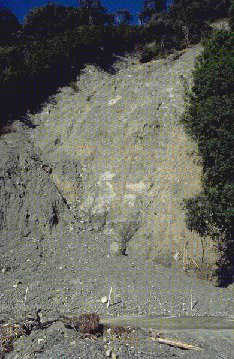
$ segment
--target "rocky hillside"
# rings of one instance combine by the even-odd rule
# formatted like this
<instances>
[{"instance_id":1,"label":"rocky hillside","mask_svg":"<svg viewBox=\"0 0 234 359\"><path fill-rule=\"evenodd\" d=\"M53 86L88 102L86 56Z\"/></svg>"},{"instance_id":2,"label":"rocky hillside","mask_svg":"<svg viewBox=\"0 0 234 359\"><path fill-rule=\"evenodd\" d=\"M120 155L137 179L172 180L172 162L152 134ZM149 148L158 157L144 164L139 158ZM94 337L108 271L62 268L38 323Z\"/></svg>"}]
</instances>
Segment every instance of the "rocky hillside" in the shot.
<instances>
[{"instance_id":1,"label":"rocky hillside","mask_svg":"<svg viewBox=\"0 0 234 359\"><path fill-rule=\"evenodd\" d=\"M200 266L202 261L210 263L214 258L213 252L209 245L195 234L186 229L181 203L182 199L190 197L200 190L200 180L201 168L196 153L196 145L186 136L182 127L178 122L184 110L184 80L191 82L191 74L196 56L202 51L202 46L198 45L184 52L178 53L165 60L159 60L140 65L136 58L123 59L117 63L115 75L102 72L93 66L87 66L77 81L77 92L69 87L64 88L44 107L42 112L29 117L37 128L27 132L36 152L41 154L41 159L52 173L47 173L48 181L56 187L69 207L73 217L95 231L102 231L103 237L108 243L112 254L134 253L138 255L154 258L157 262L169 265L176 261L186 268Z\"/></svg>"},{"instance_id":2,"label":"rocky hillside","mask_svg":"<svg viewBox=\"0 0 234 359\"><path fill-rule=\"evenodd\" d=\"M168 265L177 262L184 268L200 268L205 265L204 271L214 264L216 256L209 239L201 239L198 235L187 230L181 205L181 199L191 197L200 190L201 165L196 154L196 145L185 134L179 120L184 111L184 83L191 85L193 68L195 59L202 51L201 45L197 45L182 52L178 52L166 58L140 65L137 57L120 58L113 69L114 74L101 71L89 64L72 87L64 87L45 105L40 113L27 115L36 127L30 130L15 122L15 132L0 137L1 154L1 195L0 228L3 238L34 233L38 236L49 235L55 230L71 224L72 220L80 223L81 227L96 231L101 231L110 248L111 254L123 254L130 253L153 258L158 262ZM224 19L212 25L216 27L228 26Z\"/></svg>"},{"instance_id":3,"label":"rocky hillside","mask_svg":"<svg viewBox=\"0 0 234 359\"><path fill-rule=\"evenodd\" d=\"M34 312L40 306L45 320L65 312L78 313L95 311L105 316L136 315L216 315L221 316L233 314L233 285L225 289L215 288L209 283L184 274L183 270L194 270L201 276L207 278L209 271L215 264L216 253L209 238L201 238L187 229L181 201L200 191L201 166L196 144L187 137L179 120L184 111L184 84L191 85L195 59L202 51L202 45L197 45L171 55L167 58L141 64L136 56L120 58L110 73L103 72L91 65L86 66L75 84L62 88L43 107L40 113L27 115L36 127L28 128L21 122L14 122L14 132L0 136L0 243L1 255L0 264L1 302L0 323ZM34 331L31 335L21 337L14 345L15 350L9 354L9 358L104 358L107 345L99 342L91 346L78 338L76 332L66 329L62 323L56 323L47 329ZM195 340L204 348L203 356L199 353L191 354L188 358L213 358L221 354L228 358L233 350L232 332L214 334L205 331ZM147 358L181 356L177 349L169 348L166 353L165 348L139 339L137 345L118 344L119 358ZM99 300L110 293L112 287L111 304L108 308ZM192 340L187 331L187 339Z\"/></svg>"},{"instance_id":4,"label":"rocky hillside","mask_svg":"<svg viewBox=\"0 0 234 359\"><path fill-rule=\"evenodd\" d=\"M205 272L214 265L216 255L209 238L204 239L186 229L181 201L200 191L201 166L198 158L196 145L187 137L179 120L184 111L184 84L191 85L194 62L203 49L200 44L183 51L174 53L167 58L140 64L137 57L120 58L110 73L104 72L90 65L86 67L72 87L61 88L59 92L45 104L41 112L34 115L29 113L28 117L36 127L29 130L20 123L15 123L15 132L2 136L0 140L1 152L1 194L0 229L4 238L15 236L27 236L32 233L39 237L50 234L78 222L81 227L95 231L101 231L112 255L134 254L152 258L157 262L167 265L177 263L185 269L192 268ZM216 27L227 25L224 19L212 25Z\"/></svg>"}]
</instances>

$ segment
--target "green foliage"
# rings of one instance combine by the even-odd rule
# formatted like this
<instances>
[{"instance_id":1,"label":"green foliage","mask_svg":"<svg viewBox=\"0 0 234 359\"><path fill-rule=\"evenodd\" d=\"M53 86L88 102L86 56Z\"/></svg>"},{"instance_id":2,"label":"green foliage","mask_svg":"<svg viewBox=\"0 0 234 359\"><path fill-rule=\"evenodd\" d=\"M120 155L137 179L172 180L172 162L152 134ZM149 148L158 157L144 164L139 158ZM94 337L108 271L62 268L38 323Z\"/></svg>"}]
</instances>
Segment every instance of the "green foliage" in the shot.
<instances>
[{"instance_id":1,"label":"green foliage","mask_svg":"<svg viewBox=\"0 0 234 359\"><path fill-rule=\"evenodd\" d=\"M5 8L1 8L0 11L0 46L5 46L12 42L13 40L13 35L16 31L20 29L20 25L15 15L9 10Z\"/></svg>"},{"instance_id":2,"label":"green foliage","mask_svg":"<svg viewBox=\"0 0 234 359\"><path fill-rule=\"evenodd\" d=\"M159 41L164 36L165 36L169 37L174 34L174 31L172 26L169 20L168 16L159 16L157 20L158 21L153 22L148 25L144 27L143 31L145 40L147 42L155 40Z\"/></svg>"},{"instance_id":3,"label":"green foliage","mask_svg":"<svg viewBox=\"0 0 234 359\"><path fill-rule=\"evenodd\" d=\"M147 44L147 46L145 46L145 50L143 55L147 56L152 58L152 59L156 57L163 51L162 44L155 42L151 43L153 44ZM142 63L142 58L141 61Z\"/></svg>"},{"instance_id":4,"label":"green foliage","mask_svg":"<svg viewBox=\"0 0 234 359\"><path fill-rule=\"evenodd\" d=\"M209 18L210 8L207 7L206 1L194 0L175 0L173 4L170 8L167 16L174 31L178 34L180 34L180 37L184 39L184 45L187 46L191 44L199 42L202 36L210 31L211 33L211 28L204 22Z\"/></svg>"},{"instance_id":5,"label":"green foliage","mask_svg":"<svg viewBox=\"0 0 234 359\"><path fill-rule=\"evenodd\" d=\"M80 26L71 31L67 31L62 34L47 38L42 41L31 41L26 43L23 47L22 53L23 51L26 66L31 77L47 72L52 71L54 72L56 68L61 70L60 76L62 76L66 69L74 65L78 66L80 64L91 60L95 60L99 48L102 44L103 32L103 27L93 26L89 26Z\"/></svg>"},{"instance_id":6,"label":"green foliage","mask_svg":"<svg viewBox=\"0 0 234 359\"><path fill-rule=\"evenodd\" d=\"M201 237L207 236L210 232L210 224L212 221L212 214L213 214L208 201L207 197L204 193L200 193L200 194L192 198L183 200L183 209L186 209L187 213L186 214L186 224L188 229L192 231L194 230L199 233Z\"/></svg>"},{"instance_id":7,"label":"green foliage","mask_svg":"<svg viewBox=\"0 0 234 359\"><path fill-rule=\"evenodd\" d=\"M78 0L79 6L82 8L101 8L101 1L99 0Z\"/></svg>"},{"instance_id":8,"label":"green foliage","mask_svg":"<svg viewBox=\"0 0 234 359\"><path fill-rule=\"evenodd\" d=\"M217 31L204 42L204 52L198 57L193 75L194 85L187 95L188 103L183 117L181 121L184 125L186 130L198 143L199 154L202 158L203 167L202 182L203 192L194 198L184 201L187 212L186 221L189 229L197 231L202 236L210 235L222 253L223 259L219 264L232 271L234 267L233 259L234 235L234 179L234 150L233 146L234 140L234 93L233 89L234 77L234 39L233 34L226 31ZM218 274L222 277L223 270Z\"/></svg>"},{"instance_id":9,"label":"green foliage","mask_svg":"<svg viewBox=\"0 0 234 359\"><path fill-rule=\"evenodd\" d=\"M117 19L117 24L122 25L128 25L132 19L132 16L128 10L124 9L121 9L116 12L116 16L115 16Z\"/></svg>"},{"instance_id":10,"label":"green foliage","mask_svg":"<svg viewBox=\"0 0 234 359\"><path fill-rule=\"evenodd\" d=\"M155 58L156 57L160 54L160 50L161 50L160 44L153 42L152 44L148 44L145 46L143 51L141 55L140 62L145 63L143 62L148 62Z\"/></svg>"},{"instance_id":11,"label":"green foliage","mask_svg":"<svg viewBox=\"0 0 234 359\"><path fill-rule=\"evenodd\" d=\"M166 9L165 0L144 0L144 2L143 9L139 15L139 17L141 21L141 23L149 23L152 19L153 18L155 19L159 13L165 11Z\"/></svg>"},{"instance_id":12,"label":"green foliage","mask_svg":"<svg viewBox=\"0 0 234 359\"><path fill-rule=\"evenodd\" d=\"M163 51L159 51L160 56L172 51L174 49L179 50L199 42L203 37L207 37L212 31L212 28L204 22L209 16L205 3L200 1L178 0L172 5L168 13L164 12L158 13L156 17L152 16L151 19L144 28L143 33L145 43L154 41L155 39L160 45L158 46L163 48ZM156 56L150 51L146 47L143 54L142 60L150 59ZM158 54L157 50L154 54Z\"/></svg>"},{"instance_id":13,"label":"green foliage","mask_svg":"<svg viewBox=\"0 0 234 359\"><path fill-rule=\"evenodd\" d=\"M19 48L16 46L10 46L6 47L0 47L0 86L9 86L19 79L23 76L24 76L26 70L25 70L21 52Z\"/></svg>"},{"instance_id":14,"label":"green foliage","mask_svg":"<svg viewBox=\"0 0 234 359\"><path fill-rule=\"evenodd\" d=\"M22 36L27 37L25 38L41 39L54 36L62 33L66 31L70 31L74 30L77 26L92 25L102 25L113 22L113 15L107 14L105 9L101 7L100 9L92 8L80 8L66 7L61 5L57 5L49 2L46 6L35 8L30 11L25 18L23 26L23 32Z\"/></svg>"},{"instance_id":15,"label":"green foliage","mask_svg":"<svg viewBox=\"0 0 234 359\"><path fill-rule=\"evenodd\" d=\"M122 24L118 26L105 26L103 30L103 41L102 46L104 50L102 57L104 58L106 55L106 58L114 53L121 53L130 52L134 50L136 46L137 42L141 42L139 30L137 26L133 26Z\"/></svg>"},{"instance_id":16,"label":"green foliage","mask_svg":"<svg viewBox=\"0 0 234 359\"><path fill-rule=\"evenodd\" d=\"M82 16L82 20L81 24L84 25L103 25L107 24L110 25L114 23L114 15L112 14L107 14L107 9L102 6L100 0L79 0L79 11Z\"/></svg>"},{"instance_id":17,"label":"green foliage","mask_svg":"<svg viewBox=\"0 0 234 359\"><path fill-rule=\"evenodd\" d=\"M178 28L184 25L189 27L194 23L202 23L208 18L206 2L205 1L195 0L174 0L173 4L170 8L168 13L170 18L173 22L175 27Z\"/></svg>"},{"instance_id":18,"label":"green foliage","mask_svg":"<svg viewBox=\"0 0 234 359\"><path fill-rule=\"evenodd\" d=\"M203 22L208 20L212 21L219 18L223 18L228 16L228 10L230 6L230 0L174 0L169 12L170 14L177 22L181 20L182 23L189 25L189 23L198 22ZM181 13L181 19L178 18Z\"/></svg>"},{"instance_id":19,"label":"green foliage","mask_svg":"<svg viewBox=\"0 0 234 359\"><path fill-rule=\"evenodd\" d=\"M10 46L6 47L0 47L0 87L1 107L1 111L0 128L5 124L9 122L10 117L13 117L12 113L16 112L20 109L21 105L20 97L24 95L24 90L22 93L22 88L23 90L26 82L22 83L22 79L24 79L26 75L26 71L23 60L21 51L18 47L14 46Z\"/></svg>"},{"instance_id":20,"label":"green foliage","mask_svg":"<svg viewBox=\"0 0 234 359\"><path fill-rule=\"evenodd\" d=\"M209 15L208 19L209 18L211 20L219 19L220 18L224 18L228 16L228 12L231 2L231 0L206 0L206 5Z\"/></svg>"},{"instance_id":21,"label":"green foliage","mask_svg":"<svg viewBox=\"0 0 234 359\"><path fill-rule=\"evenodd\" d=\"M136 42L139 37L138 36L137 32L137 28L129 25L122 24L115 29L117 39L118 39L117 45L115 51L121 50L126 51L130 51L133 49Z\"/></svg>"},{"instance_id":22,"label":"green foliage","mask_svg":"<svg viewBox=\"0 0 234 359\"><path fill-rule=\"evenodd\" d=\"M229 18L229 25L232 32L234 32L234 0L231 0L231 4L228 12Z\"/></svg>"},{"instance_id":23,"label":"green foliage","mask_svg":"<svg viewBox=\"0 0 234 359\"><path fill-rule=\"evenodd\" d=\"M28 70L27 72L27 76L32 79L33 78L51 70L56 64L60 63L61 59L64 58L66 49L66 42L64 41L64 37L53 37L55 38L50 38L44 41L35 41L24 46L23 50L25 62L25 65Z\"/></svg>"},{"instance_id":24,"label":"green foliage","mask_svg":"<svg viewBox=\"0 0 234 359\"><path fill-rule=\"evenodd\" d=\"M215 136L220 139L222 137L220 136L228 138L230 134L226 137L225 131L230 132L233 126L233 93L225 96L207 96L204 100L199 100L194 96L190 95L191 102L187 111L184 116L183 121L184 124L190 132L194 139L197 140L205 141L205 139L209 139ZM202 117L202 121L200 120Z\"/></svg>"},{"instance_id":25,"label":"green foliage","mask_svg":"<svg viewBox=\"0 0 234 359\"><path fill-rule=\"evenodd\" d=\"M215 241L219 240L220 234L224 232L229 240L230 236L233 240L233 225L234 209L233 205L234 191L234 187L233 183L228 183L222 186L218 185L213 187L207 187L205 191L192 198L183 200L184 204L183 208L187 210L186 217L186 225L191 231L194 230L199 233L199 235L203 237L208 235L212 236L213 240Z\"/></svg>"},{"instance_id":26,"label":"green foliage","mask_svg":"<svg viewBox=\"0 0 234 359\"><path fill-rule=\"evenodd\" d=\"M193 93L199 98L199 100L209 96L220 96L231 93L233 88L234 72L234 37L229 35L229 33L225 31L218 31L208 40L204 42L205 50L203 54L199 57L195 66L194 83Z\"/></svg>"}]
</instances>

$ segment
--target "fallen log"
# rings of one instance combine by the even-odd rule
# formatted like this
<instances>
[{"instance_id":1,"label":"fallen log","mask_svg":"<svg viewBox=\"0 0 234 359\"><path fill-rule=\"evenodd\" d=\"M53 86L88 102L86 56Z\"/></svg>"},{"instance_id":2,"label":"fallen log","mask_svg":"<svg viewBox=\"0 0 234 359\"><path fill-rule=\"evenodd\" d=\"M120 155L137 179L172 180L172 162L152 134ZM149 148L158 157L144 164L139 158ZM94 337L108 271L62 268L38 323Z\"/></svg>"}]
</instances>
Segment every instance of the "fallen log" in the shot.
<instances>
[{"instance_id":1,"label":"fallen log","mask_svg":"<svg viewBox=\"0 0 234 359\"><path fill-rule=\"evenodd\" d=\"M168 331L183 330L197 330L201 329L212 330L234 330L234 317L226 317L204 316L195 317L189 316L183 316L179 317L173 316L151 316L147 317L143 316L118 316L120 317L108 318L101 318L99 323L109 327L116 326L142 328L151 328L160 331L164 330Z\"/></svg>"}]
</instances>

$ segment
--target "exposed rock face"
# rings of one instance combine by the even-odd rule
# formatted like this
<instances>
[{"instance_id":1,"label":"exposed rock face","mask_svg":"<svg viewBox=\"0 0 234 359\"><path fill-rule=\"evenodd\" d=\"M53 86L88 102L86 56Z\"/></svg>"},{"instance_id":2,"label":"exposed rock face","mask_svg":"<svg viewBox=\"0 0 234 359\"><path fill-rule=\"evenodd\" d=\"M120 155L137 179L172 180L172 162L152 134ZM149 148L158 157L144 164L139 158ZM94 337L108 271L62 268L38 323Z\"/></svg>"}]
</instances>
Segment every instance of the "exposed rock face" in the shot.
<instances>
[{"instance_id":1,"label":"exposed rock face","mask_svg":"<svg viewBox=\"0 0 234 359\"><path fill-rule=\"evenodd\" d=\"M35 149L29 148L29 141L20 146L14 138L14 147L12 155L4 141L7 157L2 159L4 193L1 198L4 203L0 216L3 229L9 230L13 226L24 235L33 230L49 233L60 223L64 213L70 209L70 214L65 215L68 223L70 217L84 224L85 228L103 233L103 240L109 243L110 254L129 254L150 257L166 265L178 262L185 268L189 266L196 266L203 261L211 264L215 262L216 254L209 239L202 239L195 233L191 233L186 227L184 213L181 207L181 199L191 197L201 190L201 167L197 154L197 146L185 133L179 120L184 111L184 78L191 86L192 74L195 60L202 50L201 44L166 58L139 65L137 58L125 58L115 65L118 72L114 75L103 72L89 64L77 80L79 92L74 92L71 87L64 87L44 108L42 112L35 115L28 115L37 128L26 131ZM17 175L24 186L16 185ZM7 172L16 174L11 179L7 177ZM28 171L23 170L24 162L29 167ZM34 150L38 155L38 159L33 159ZM11 134L3 136L10 139Z\"/></svg>"},{"instance_id":2,"label":"exposed rock face","mask_svg":"<svg viewBox=\"0 0 234 359\"><path fill-rule=\"evenodd\" d=\"M183 198L191 197L201 189L200 181L201 167L196 156L196 145L185 134L179 120L184 111L184 78L191 86L192 72L196 56L201 53L202 47L198 45L192 48L163 59L140 65L136 58L126 58L115 65L118 72L114 75L105 73L90 65L86 67L77 82L78 92L74 92L70 87L64 88L53 98L54 108L46 109L40 114L30 116L30 120L39 126L30 133L35 146L53 169L50 176L69 205L77 220L83 220L91 230L103 232L103 240L108 241L111 254L132 254L152 257L167 265L179 261L185 266L193 264L189 258L201 261L203 243L197 234L189 232L186 227L181 202ZM207 240L207 260L214 259L214 252Z\"/></svg>"},{"instance_id":3,"label":"exposed rock face","mask_svg":"<svg viewBox=\"0 0 234 359\"><path fill-rule=\"evenodd\" d=\"M2 239L12 236L16 238L32 235L39 237L44 234L51 234L56 227L65 224L62 216L66 215L69 223L69 218L70 214L65 201L59 193L54 183L50 178L51 168L40 159L40 155L36 153L32 145L22 133L13 133L0 137L0 187L1 191L0 196L0 231Z\"/></svg>"}]
</instances>

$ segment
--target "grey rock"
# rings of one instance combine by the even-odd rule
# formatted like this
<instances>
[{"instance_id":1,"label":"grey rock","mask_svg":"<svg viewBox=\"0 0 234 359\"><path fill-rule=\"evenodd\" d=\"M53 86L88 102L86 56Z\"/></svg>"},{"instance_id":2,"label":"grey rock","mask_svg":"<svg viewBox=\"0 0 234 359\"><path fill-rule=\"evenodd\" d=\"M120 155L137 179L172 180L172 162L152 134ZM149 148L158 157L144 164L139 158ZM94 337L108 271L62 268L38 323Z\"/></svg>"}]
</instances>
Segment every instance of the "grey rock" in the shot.
<instances>
[{"instance_id":1,"label":"grey rock","mask_svg":"<svg viewBox=\"0 0 234 359\"><path fill-rule=\"evenodd\" d=\"M39 234L52 234L54 229L59 225L64 223L63 218L65 213L68 219L69 210L64 199L58 192L48 173L43 166L48 166L39 159L39 154L35 153L33 146L25 137L18 133L14 133L0 139L0 187L1 191L0 196L0 229L6 236L10 233L16 236L27 236L31 234L41 235Z\"/></svg>"}]
</instances>

